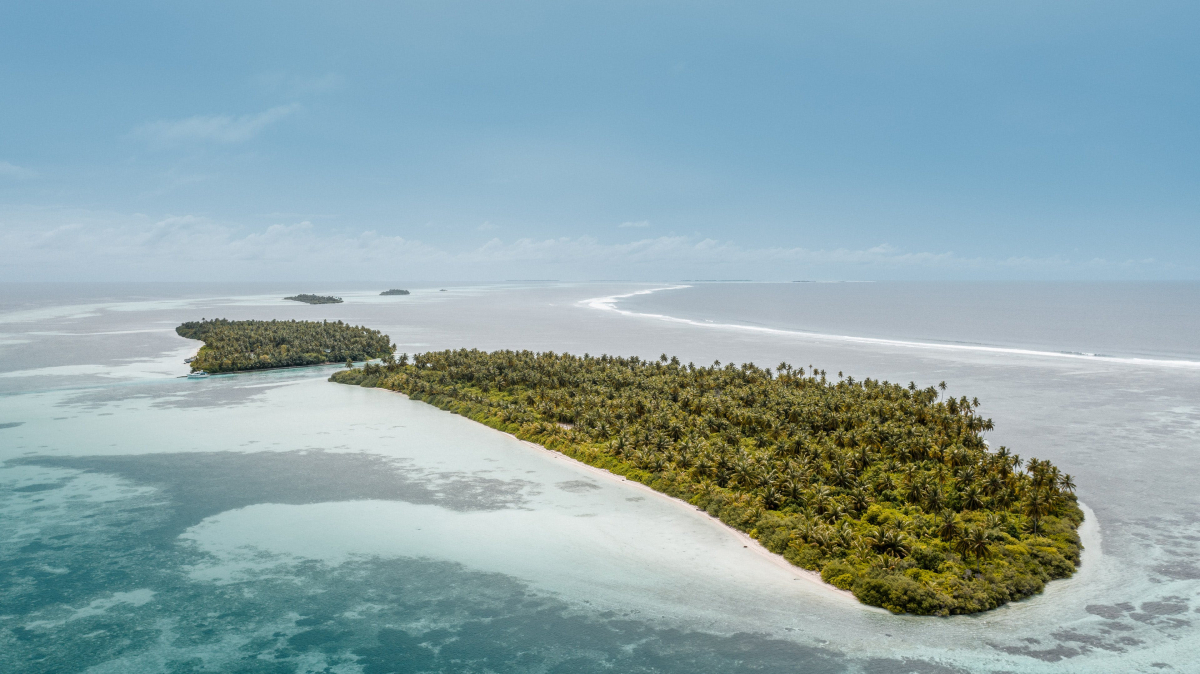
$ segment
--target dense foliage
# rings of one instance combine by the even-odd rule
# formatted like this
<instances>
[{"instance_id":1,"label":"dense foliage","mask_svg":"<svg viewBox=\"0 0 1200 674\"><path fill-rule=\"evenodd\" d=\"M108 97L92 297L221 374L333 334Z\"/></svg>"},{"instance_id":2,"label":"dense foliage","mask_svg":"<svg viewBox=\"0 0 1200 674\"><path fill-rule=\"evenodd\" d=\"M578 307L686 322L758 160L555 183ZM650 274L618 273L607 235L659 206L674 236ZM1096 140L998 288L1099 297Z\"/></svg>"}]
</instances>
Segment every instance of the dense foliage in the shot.
<instances>
[{"instance_id":1,"label":"dense foliage","mask_svg":"<svg viewBox=\"0 0 1200 674\"><path fill-rule=\"evenodd\" d=\"M332 296L322 296L311 294L300 294L283 298L285 300L297 301L309 304L324 304L343 303L343 298Z\"/></svg>"},{"instance_id":2,"label":"dense foliage","mask_svg":"<svg viewBox=\"0 0 1200 674\"><path fill-rule=\"evenodd\" d=\"M296 366L390 357L394 350L388 336L367 328L337 322L293 321L231 321L223 319L186 322L175 329L184 338L201 340L205 343L191 363L192 370L212 373Z\"/></svg>"},{"instance_id":3,"label":"dense foliage","mask_svg":"<svg viewBox=\"0 0 1200 674\"><path fill-rule=\"evenodd\" d=\"M386 296L391 295L408 295L411 293L407 290L401 289L390 289L380 293L380 295Z\"/></svg>"},{"instance_id":4,"label":"dense foliage","mask_svg":"<svg viewBox=\"0 0 1200 674\"><path fill-rule=\"evenodd\" d=\"M1047 581L1073 574L1082 550L1076 529L1082 521L1071 478L1046 461L1024 461L1003 447L992 451L980 436L993 425L976 414L977 400L947 398L937 389L850 378L829 381L824 372L781 363L775 372L752 364L699 367L662 356L658 361L531 352L459 350L429 353L336 373L331 381L397 390L687 500L755 538L796 565L818 571L828 583L853 592L861 601L897 612L942 615L983 611L1040 592Z\"/></svg>"}]
</instances>

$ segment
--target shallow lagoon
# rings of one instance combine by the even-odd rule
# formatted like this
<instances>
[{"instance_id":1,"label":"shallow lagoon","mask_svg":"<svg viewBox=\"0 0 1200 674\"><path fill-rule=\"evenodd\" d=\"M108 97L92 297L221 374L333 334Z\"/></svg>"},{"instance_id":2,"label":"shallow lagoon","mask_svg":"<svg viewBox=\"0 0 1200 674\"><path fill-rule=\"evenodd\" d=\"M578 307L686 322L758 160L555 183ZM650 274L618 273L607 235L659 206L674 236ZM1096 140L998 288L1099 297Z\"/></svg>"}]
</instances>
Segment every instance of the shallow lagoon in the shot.
<instances>
[{"instance_id":1,"label":"shallow lagoon","mask_svg":"<svg viewBox=\"0 0 1200 674\"><path fill-rule=\"evenodd\" d=\"M219 298L205 289L174 289L175 297L114 297L75 303L69 294L32 299L0 316L0 424L21 424L0 429L0 553L7 578L0 596L0 665L12 671L680 671L1187 671L1200 646L1193 624L1197 595L1196 444L1200 429L1200 374L1196 370L987 352L921 350L680 323L595 309L583 300L637 290L626 285L433 289L400 299L341 290L345 305L291 307L254 287ZM701 513L400 395L324 383L328 369L293 370L190 381L176 378L195 345L169 332L181 320L215 316L344 318L384 330L407 351L464 346L567 350L775 363L779 360L928 385L946 379L955 391L979 396L998 426L990 441L1054 461L1075 475L1089 512L1085 563L1074 579L1053 582L1044 595L979 616L944 619L898 617L863 607L764 558Z\"/></svg>"}]
</instances>

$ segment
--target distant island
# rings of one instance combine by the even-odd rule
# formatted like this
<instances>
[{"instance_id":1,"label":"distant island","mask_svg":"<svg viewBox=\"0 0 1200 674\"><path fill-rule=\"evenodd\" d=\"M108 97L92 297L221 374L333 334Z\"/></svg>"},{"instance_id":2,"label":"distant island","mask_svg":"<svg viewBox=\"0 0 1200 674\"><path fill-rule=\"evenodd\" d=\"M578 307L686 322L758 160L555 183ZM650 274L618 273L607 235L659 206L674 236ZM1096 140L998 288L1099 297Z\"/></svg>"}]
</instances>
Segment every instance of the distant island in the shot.
<instances>
[{"instance_id":1,"label":"distant island","mask_svg":"<svg viewBox=\"0 0 1200 674\"><path fill-rule=\"evenodd\" d=\"M410 295L410 292L408 290L398 289L390 289L380 293L380 295L386 296L391 295Z\"/></svg>"},{"instance_id":2,"label":"distant island","mask_svg":"<svg viewBox=\"0 0 1200 674\"><path fill-rule=\"evenodd\" d=\"M994 424L976 414L978 400L943 398L942 389L847 378L827 380L824 371L781 363L774 371L751 364L699 367L663 355L659 360L515 351L462 350L426 353L334 373L332 382L396 390L685 500L752 537L793 564L819 573L824 581L854 594L860 601L898 613L937 615L977 613L1041 592L1048 581L1074 574L1082 547L1076 528L1083 522L1072 478L1047 461L1021 458L1004 447L992 451L980 435Z\"/></svg>"},{"instance_id":3,"label":"distant island","mask_svg":"<svg viewBox=\"0 0 1200 674\"><path fill-rule=\"evenodd\" d=\"M310 294L298 294L298 295L282 298L285 300L295 301L310 304L326 304L343 303L343 298L332 296L321 296Z\"/></svg>"},{"instance_id":4,"label":"distant island","mask_svg":"<svg viewBox=\"0 0 1200 674\"><path fill-rule=\"evenodd\" d=\"M176 332L182 337L204 341L204 345L190 363L192 371L214 373L314 365L336 362L362 361L378 358L390 358L394 350L387 335L361 326L351 326L342 322L229 320L215 319L187 322L177 327Z\"/></svg>"}]
</instances>

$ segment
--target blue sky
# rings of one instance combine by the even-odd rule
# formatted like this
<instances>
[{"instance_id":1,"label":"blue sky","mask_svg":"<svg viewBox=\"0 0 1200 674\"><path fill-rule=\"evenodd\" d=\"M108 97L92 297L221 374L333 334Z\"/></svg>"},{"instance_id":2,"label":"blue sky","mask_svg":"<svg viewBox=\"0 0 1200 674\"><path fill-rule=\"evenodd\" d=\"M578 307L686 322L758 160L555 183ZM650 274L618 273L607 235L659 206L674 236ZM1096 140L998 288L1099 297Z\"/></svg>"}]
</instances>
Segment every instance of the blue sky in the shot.
<instances>
[{"instance_id":1,"label":"blue sky","mask_svg":"<svg viewBox=\"0 0 1200 674\"><path fill-rule=\"evenodd\" d=\"M1200 6L1193 2L858 2L822 3L610 2L229 3L3 3L0 9L0 244L8 253L0 280L420 280L753 278L758 279L1198 279L1200 270Z\"/></svg>"}]
</instances>

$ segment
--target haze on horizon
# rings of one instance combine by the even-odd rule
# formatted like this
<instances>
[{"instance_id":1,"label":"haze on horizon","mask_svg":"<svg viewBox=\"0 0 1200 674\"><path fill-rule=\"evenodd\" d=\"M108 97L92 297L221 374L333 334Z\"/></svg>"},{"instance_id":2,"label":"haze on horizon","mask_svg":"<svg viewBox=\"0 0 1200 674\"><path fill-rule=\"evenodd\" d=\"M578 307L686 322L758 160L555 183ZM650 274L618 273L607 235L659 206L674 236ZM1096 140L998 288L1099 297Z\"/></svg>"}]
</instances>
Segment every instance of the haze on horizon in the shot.
<instances>
[{"instance_id":1,"label":"haze on horizon","mask_svg":"<svg viewBox=\"0 0 1200 674\"><path fill-rule=\"evenodd\" d=\"M6 3L0 10L0 246L5 252L0 281L504 279L517 278L668 280L686 278L816 279L1200 279L1200 4L1155 2L1029 2L699 3L695 2L313 3Z\"/></svg>"}]
</instances>

